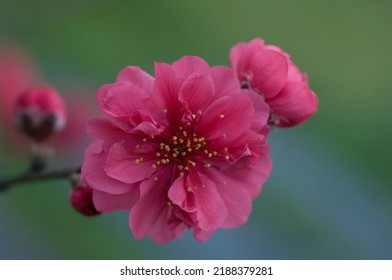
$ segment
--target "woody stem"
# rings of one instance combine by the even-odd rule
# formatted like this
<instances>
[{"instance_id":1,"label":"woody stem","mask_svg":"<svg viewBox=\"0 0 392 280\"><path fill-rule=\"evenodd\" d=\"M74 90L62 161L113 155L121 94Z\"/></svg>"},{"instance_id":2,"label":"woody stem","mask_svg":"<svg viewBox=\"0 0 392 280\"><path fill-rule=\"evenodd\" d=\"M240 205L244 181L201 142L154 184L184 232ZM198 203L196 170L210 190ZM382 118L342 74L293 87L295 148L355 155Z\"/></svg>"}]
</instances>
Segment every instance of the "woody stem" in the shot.
<instances>
[{"instance_id":1,"label":"woody stem","mask_svg":"<svg viewBox=\"0 0 392 280\"><path fill-rule=\"evenodd\" d=\"M46 180L66 178L71 178L71 175L75 173L80 172L80 167L76 167L71 168L66 168L49 171L42 172L36 173L38 172L30 172L24 173L8 179L0 181L0 192L4 191L11 188L13 186L20 183L35 181L42 180Z\"/></svg>"}]
</instances>

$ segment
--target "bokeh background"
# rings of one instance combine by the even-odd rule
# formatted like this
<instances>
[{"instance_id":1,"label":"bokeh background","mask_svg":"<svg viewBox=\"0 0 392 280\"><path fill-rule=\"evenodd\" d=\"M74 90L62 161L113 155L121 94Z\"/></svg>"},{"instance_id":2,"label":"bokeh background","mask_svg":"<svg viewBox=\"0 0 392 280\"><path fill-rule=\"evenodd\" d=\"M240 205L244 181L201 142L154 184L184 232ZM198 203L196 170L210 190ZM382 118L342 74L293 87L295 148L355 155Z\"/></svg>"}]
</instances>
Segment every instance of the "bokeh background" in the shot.
<instances>
[{"instance_id":1,"label":"bokeh background","mask_svg":"<svg viewBox=\"0 0 392 280\"><path fill-rule=\"evenodd\" d=\"M261 196L254 202L254 209L247 225L231 230L218 230L210 240L204 243L194 241L190 233L180 239L164 245L157 244L148 239L135 241L127 224L128 214L119 212L94 218L83 218L69 206L68 197L70 189L66 181L37 182L21 185L0 196L0 258L5 259L392 259L392 69L392 16L392 2L379 0L326 1L292 0L260 1L255 0L231 1L152 1L78 0L60 1L38 0L34 1L0 0L0 42L27 53L41 80L58 88L72 105L71 115L75 118L80 111L95 115L94 93L101 84L112 82L119 70L128 65L137 65L153 74L153 61L170 63L184 55L200 55L212 65L229 65L228 52L233 44L262 36L267 43L278 45L291 54L294 62L309 75L310 85L319 97L319 111L307 123L295 128L274 130L270 139L274 168ZM4 178L22 171L26 166L27 141L10 139L3 122L0 144L0 177ZM86 142L83 129L75 128L73 133L82 138L70 146L60 142L66 152L58 155L53 165L58 166L80 162ZM84 124L86 116L81 115L79 123Z\"/></svg>"}]
</instances>

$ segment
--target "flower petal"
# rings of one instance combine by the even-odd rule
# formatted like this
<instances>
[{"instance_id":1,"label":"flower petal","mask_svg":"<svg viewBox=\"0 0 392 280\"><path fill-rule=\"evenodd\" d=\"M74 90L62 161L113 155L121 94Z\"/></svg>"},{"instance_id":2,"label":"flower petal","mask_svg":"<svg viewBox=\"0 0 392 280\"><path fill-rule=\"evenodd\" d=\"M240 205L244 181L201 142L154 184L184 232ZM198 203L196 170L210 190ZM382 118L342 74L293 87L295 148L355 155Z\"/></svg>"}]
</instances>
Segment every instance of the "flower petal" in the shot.
<instances>
[{"instance_id":1,"label":"flower petal","mask_svg":"<svg viewBox=\"0 0 392 280\"><path fill-rule=\"evenodd\" d=\"M193 232L193 235L196 241L201 242L207 241L213 234L216 231L204 231L200 229L196 228L195 228Z\"/></svg>"},{"instance_id":2,"label":"flower petal","mask_svg":"<svg viewBox=\"0 0 392 280\"><path fill-rule=\"evenodd\" d=\"M303 122L316 112L318 105L318 100L316 95L311 90L306 83L300 82L288 82L282 91L277 96L272 99L268 100L268 102L273 112L277 117L277 118L274 122L275 125L282 127L289 127L297 125Z\"/></svg>"},{"instance_id":3,"label":"flower petal","mask_svg":"<svg viewBox=\"0 0 392 280\"><path fill-rule=\"evenodd\" d=\"M174 69L179 77L187 78L189 76L195 73L204 74L209 74L210 70L209 66L206 61L200 58L201 57L191 56L185 56L180 59L181 60L175 61L172 65L173 69Z\"/></svg>"},{"instance_id":4,"label":"flower petal","mask_svg":"<svg viewBox=\"0 0 392 280\"><path fill-rule=\"evenodd\" d=\"M105 162L104 168L108 176L119 181L130 184L138 182L151 177L156 170L151 167L155 160L153 156L153 148L149 146L145 145L138 149L134 148L124 141L119 143L115 143L111 148Z\"/></svg>"},{"instance_id":5,"label":"flower petal","mask_svg":"<svg viewBox=\"0 0 392 280\"><path fill-rule=\"evenodd\" d=\"M211 68L211 76L214 82L216 96L214 97L217 99L225 95L225 94L229 94L234 90L238 88L239 89L240 87L240 83L235 74L231 69L223 66L216 66Z\"/></svg>"},{"instance_id":6,"label":"flower petal","mask_svg":"<svg viewBox=\"0 0 392 280\"><path fill-rule=\"evenodd\" d=\"M240 94L234 94L225 96L213 102L205 111L201 117L197 127L197 134L204 137L209 140L224 138L228 141L234 140L236 138L249 128L252 122L254 109L253 106L252 101L239 90Z\"/></svg>"},{"instance_id":7,"label":"flower petal","mask_svg":"<svg viewBox=\"0 0 392 280\"><path fill-rule=\"evenodd\" d=\"M170 188L168 194L168 196L172 203L177 205L182 209L187 212L193 212L197 209L197 205L195 203L195 198L193 193L189 192L186 191L186 184L185 180L187 180L183 177L178 177L173 183Z\"/></svg>"},{"instance_id":8,"label":"flower petal","mask_svg":"<svg viewBox=\"0 0 392 280\"><path fill-rule=\"evenodd\" d=\"M109 213L116 210L128 210L132 208L135 203L139 200L139 186L134 186L131 191L123 194L118 195L110 194L105 192L94 190L93 193L93 201L95 206L98 211L102 212Z\"/></svg>"},{"instance_id":9,"label":"flower petal","mask_svg":"<svg viewBox=\"0 0 392 280\"><path fill-rule=\"evenodd\" d=\"M272 50L264 49L255 53L249 63L249 69L253 76L251 82L252 87L260 91L267 98L271 98L275 96L284 86L287 80L288 67L288 63L286 57L281 53Z\"/></svg>"},{"instance_id":10,"label":"flower petal","mask_svg":"<svg viewBox=\"0 0 392 280\"><path fill-rule=\"evenodd\" d=\"M221 226L223 228L230 228L242 225L246 222L251 212L252 206L252 199L251 195L248 190L250 187L255 188L261 188L260 182L257 182L257 185L249 186L244 184L249 183L248 180L243 180L244 177L237 177L231 176L229 172L223 172L217 169L211 169L208 174L212 180L220 182L215 186L227 210L227 215L224 221ZM245 168L241 168L243 176L249 175L254 176L253 173L249 173Z\"/></svg>"},{"instance_id":11,"label":"flower petal","mask_svg":"<svg viewBox=\"0 0 392 280\"><path fill-rule=\"evenodd\" d=\"M155 241L161 243L167 242L184 234L185 225L178 220L173 224L172 218L176 220L174 215L172 206L167 206L168 199L167 194L170 183L170 178L163 173L160 172L158 181L148 180L143 181L140 186L141 193L141 197L140 199L131 210L129 218L129 225L136 239L140 239L147 235L148 235Z\"/></svg>"},{"instance_id":12,"label":"flower petal","mask_svg":"<svg viewBox=\"0 0 392 280\"><path fill-rule=\"evenodd\" d=\"M246 96L247 96L252 100L254 108L255 108L255 112L253 116L253 121L251 127L252 130L257 132L262 131L263 127L267 125L270 114L270 108L266 102L263 96L251 90L242 90Z\"/></svg>"},{"instance_id":13,"label":"flower petal","mask_svg":"<svg viewBox=\"0 0 392 280\"><path fill-rule=\"evenodd\" d=\"M170 127L177 127L182 115L181 109L182 105L178 97L179 93L183 80L179 79L171 66L167 64L161 63L155 63L155 70L156 78L155 80L153 94L156 105L155 109L161 112L163 111L166 113L163 116L167 119Z\"/></svg>"},{"instance_id":14,"label":"flower petal","mask_svg":"<svg viewBox=\"0 0 392 280\"><path fill-rule=\"evenodd\" d=\"M103 167L106 159L107 153L102 148L102 141L94 141L86 150L81 172L82 172L83 179L86 183L89 186L93 189L106 192L112 194L123 194L129 192L132 188L132 184L128 183L121 182L110 177L105 172Z\"/></svg>"},{"instance_id":15,"label":"flower petal","mask_svg":"<svg viewBox=\"0 0 392 280\"><path fill-rule=\"evenodd\" d=\"M210 75L202 75L195 73L188 77L183 84L180 90L179 95L179 99L191 113L198 114L196 113L204 111L204 108L208 106L214 98L215 93L214 90L214 84L212 79Z\"/></svg>"},{"instance_id":16,"label":"flower petal","mask_svg":"<svg viewBox=\"0 0 392 280\"><path fill-rule=\"evenodd\" d=\"M119 82L123 81L128 82L144 90L144 91L151 92L153 88L154 78L147 73L142 70L138 67L133 66L129 66L125 68L118 74L116 81Z\"/></svg>"},{"instance_id":17,"label":"flower petal","mask_svg":"<svg viewBox=\"0 0 392 280\"><path fill-rule=\"evenodd\" d=\"M117 122L111 119L107 118L96 118L89 121L87 127L87 131L89 135L96 137L102 140L106 143L110 143L112 144L132 137L128 131L124 131L123 127Z\"/></svg>"},{"instance_id":18,"label":"flower petal","mask_svg":"<svg viewBox=\"0 0 392 280\"><path fill-rule=\"evenodd\" d=\"M116 83L109 89L103 101L104 103L102 109L107 113L115 117L131 116L138 113L139 109L144 109L146 101L148 95L142 90L138 87L128 83Z\"/></svg>"},{"instance_id":19,"label":"flower petal","mask_svg":"<svg viewBox=\"0 0 392 280\"><path fill-rule=\"evenodd\" d=\"M218 182L216 180L212 180L203 174L199 173L200 180L206 186L202 187L198 186L198 188L193 190L198 208L196 213L197 219L197 225L201 230L206 231L213 231L222 226L223 222L227 219L228 211L224 202L217 189L220 187ZM192 189L192 181L188 176L188 184Z\"/></svg>"},{"instance_id":20,"label":"flower petal","mask_svg":"<svg viewBox=\"0 0 392 280\"><path fill-rule=\"evenodd\" d=\"M233 70L237 73L242 73L247 72L249 66L249 62L250 62L254 53L260 50L264 47L264 40L260 38L254 38L249 44L245 43L239 43L232 47L230 51L230 59L232 66Z\"/></svg>"}]
</instances>

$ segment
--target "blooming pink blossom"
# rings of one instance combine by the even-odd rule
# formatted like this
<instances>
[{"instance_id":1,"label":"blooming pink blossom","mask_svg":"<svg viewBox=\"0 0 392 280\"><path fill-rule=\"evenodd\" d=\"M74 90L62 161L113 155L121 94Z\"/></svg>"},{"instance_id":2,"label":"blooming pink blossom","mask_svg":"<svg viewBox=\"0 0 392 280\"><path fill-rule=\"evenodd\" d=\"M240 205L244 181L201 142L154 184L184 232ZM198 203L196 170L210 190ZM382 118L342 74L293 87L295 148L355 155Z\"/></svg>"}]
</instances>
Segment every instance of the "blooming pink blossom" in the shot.
<instances>
[{"instance_id":1,"label":"blooming pink blossom","mask_svg":"<svg viewBox=\"0 0 392 280\"><path fill-rule=\"evenodd\" d=\"M45 140L51 135L62 130L66 122L66 109L62 99L55 89L47 86L42 86L29 89L20 94L17 99L15 105L15 118L16 126L23 132L38 142Z\"/></svg>"},{"instance_id":2,"label":"blooming pink blossom","mask_svg":"<svg viewBox=\"0 0 392 280\"><path fill-rule=\"evenodd\" d=\"M120 72L115 83L103 85L97 92L97 102L103 113L102 117L91 120L88 126L88 133L97 138L86 151L81 176L93 190L94 203L98 211L109 212L116 210L130 210L129 225L136 239L140 239L147 235L157 242L166 242L183 235L186 229L193 229L194 238L199 241L207 240L218 228L232 228L245 224L251 212L252 202L259 193L271 170L269 147L267 143L269 109L264 100L251 91L240 88L240 84L231 70L223 66L209 67L205 61L197 57L184 57L170 65L162 63L155 63L155 79L137 67L128 67Z\"/></svg>"},{"instance_id":3,"label":"blooming pink blossom","mask_svg":"<svg viewBox=\"0 0 392 280\"><path fill-rule=\"evenodd\" d=\"M317 111L318 101L317 97L308 85L307 78L290 59L289 55L276 46L272 45L265 45L263 39L257 38L248 43L240 43L236 45L231 49L230 56L231 64L239 79L243 88L249 88L264 96L265 100L271 108L271 118L270 123L282 127L289 127L297 125L303 122Z\"/></svg>"}]
</instances>

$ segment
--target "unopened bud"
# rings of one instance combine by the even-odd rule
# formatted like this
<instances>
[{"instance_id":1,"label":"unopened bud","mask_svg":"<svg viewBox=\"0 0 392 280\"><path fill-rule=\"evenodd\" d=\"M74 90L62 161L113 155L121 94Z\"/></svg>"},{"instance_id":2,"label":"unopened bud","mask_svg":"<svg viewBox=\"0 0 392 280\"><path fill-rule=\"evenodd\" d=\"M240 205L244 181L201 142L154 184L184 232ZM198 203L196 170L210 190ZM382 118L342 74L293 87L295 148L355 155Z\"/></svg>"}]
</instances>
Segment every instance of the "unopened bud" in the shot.
<instances>
[{"instance_id":1,"label":"unopened bud","mask_svg":"<svg viewBox=\"0 0 392 280\"><path fill-rule=\"evenodd\" d=\"M70 197L71 203L76 211L86 216L94 216L100 214L96 209L93 202L92 195L92 189L89 187L84 185L78 187L73 190Z\"/></svg>"},{"instance_id":2,"label":"unopened bud","mask_svg":"<svg viewBox=\"0 0 392 280\"><path fill-rule=\"evenodd\" d=\"M62 99L55 89L47 86L42 86L29 89L22 93L18 98L15 105L15 124L17 128L37 142L41 142L45 140L51 135L60 131L64 128L66 121L66 111L64 103Z\"/></svg>"}]
</instances>

